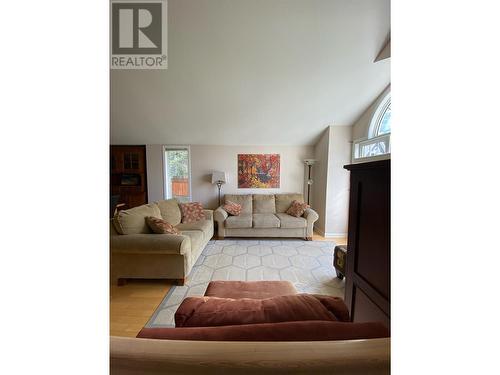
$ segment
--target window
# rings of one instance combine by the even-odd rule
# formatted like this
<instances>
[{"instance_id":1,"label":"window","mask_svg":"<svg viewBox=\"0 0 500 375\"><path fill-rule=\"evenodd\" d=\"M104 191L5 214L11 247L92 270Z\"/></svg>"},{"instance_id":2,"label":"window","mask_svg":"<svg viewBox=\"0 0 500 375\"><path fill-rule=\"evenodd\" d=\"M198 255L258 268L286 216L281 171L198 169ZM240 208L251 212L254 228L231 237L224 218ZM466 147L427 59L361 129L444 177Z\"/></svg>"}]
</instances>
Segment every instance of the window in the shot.
<instances>
[{"instance_id":1,"label":"window","mask_svg":"<svg viewBox=\"0 0 500 375\"><path fill-rule=\"evenodd\" d=\"M389 91L382 100L373 114L368 133L368 138L373 138L382 135L386 134L390 134L391 130L391 95Z\"/></svg>"},{"instance_id":2,"label":"window","mask_svg":"<svg viewBox=\"0 0 500 375\"><path fill-rule=\"evenodd\" d=\"M372 160L386 158L390 153L391 115L391 97L389 92L380 103L373 115L370 125L367 138L359 139L353 142L352 159L353 162L359 162L366 161L367 157Z\"/></svg>"},{"instance_id":3,"label":"window","mask_svg":"<svg viewBox=\"0 0 500 375\"><path fill-rule=\"evenodd\" d=\"M190 151L188 146L164 146L165 196L166 199L176 198L179 202L188 202L191 200L190 165Z\"/></svg>"},{"instance_id":4,"label":"window","mask_svg":"<svg viewBox=\"0 0 500 375\"><path fill-rule=\"evenodd\" d=\"M387 134L391 132L391 104L390 99L387 107L386 107L378 124L376 133L379 135Z\"/></svg>"}]
</instances>

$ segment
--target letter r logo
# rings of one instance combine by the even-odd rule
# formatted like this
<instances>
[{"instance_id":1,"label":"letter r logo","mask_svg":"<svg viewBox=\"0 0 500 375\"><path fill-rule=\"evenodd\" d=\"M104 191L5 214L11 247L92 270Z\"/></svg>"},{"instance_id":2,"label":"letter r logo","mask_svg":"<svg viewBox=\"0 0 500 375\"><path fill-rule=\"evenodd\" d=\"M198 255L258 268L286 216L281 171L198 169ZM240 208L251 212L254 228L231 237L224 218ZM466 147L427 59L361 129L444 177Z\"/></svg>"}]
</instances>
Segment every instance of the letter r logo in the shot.
<instances>
[{"instance_id":1,"label":"letter r logo","mask_svg":"<svg viewBox=\"0 0 500 375\"><path fill-rule=\"evenodd\" d=\"M139 54L143 55L152 54L162 54L162 3L122 2L124 3L112 3L112 54Z\"/></svg>"}]
</instances>

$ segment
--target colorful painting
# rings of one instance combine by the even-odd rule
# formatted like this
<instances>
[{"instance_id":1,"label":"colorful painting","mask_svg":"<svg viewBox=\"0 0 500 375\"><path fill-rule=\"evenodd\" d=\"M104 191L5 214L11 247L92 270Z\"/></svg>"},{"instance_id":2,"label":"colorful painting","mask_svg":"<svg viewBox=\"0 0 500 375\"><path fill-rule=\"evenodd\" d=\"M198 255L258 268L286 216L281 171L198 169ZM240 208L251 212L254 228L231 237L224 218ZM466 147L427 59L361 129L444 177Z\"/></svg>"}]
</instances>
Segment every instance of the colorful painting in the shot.
<instances>
[{"instance_id":1,"label":"colorful painting","mask_svg":"<svg viewBox=\"0 0 500 375\"><path fill-rule=\"evenodd\" d=\"M238 188L280 188L280 154L238 154Z\"/></svg>"}]
</instances>

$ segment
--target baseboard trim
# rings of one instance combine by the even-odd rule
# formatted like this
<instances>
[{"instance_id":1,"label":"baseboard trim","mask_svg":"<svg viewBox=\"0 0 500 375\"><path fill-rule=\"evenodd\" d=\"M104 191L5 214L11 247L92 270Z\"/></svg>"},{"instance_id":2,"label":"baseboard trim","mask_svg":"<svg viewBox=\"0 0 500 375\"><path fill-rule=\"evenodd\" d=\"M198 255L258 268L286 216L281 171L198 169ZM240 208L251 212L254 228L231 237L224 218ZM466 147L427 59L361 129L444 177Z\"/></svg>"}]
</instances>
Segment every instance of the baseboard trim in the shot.
<instances>
[{"instance_id":1,"label":"baseboard trim","mask_svg":"<svg viewBox=\"0 0 500 375\"><path fill-rule=\"evenodd\" d=\"M327 238L342 238L347 237L347 233L325 233L324 237Z\"/></svg>"},{"instance_id":2,"label":"baseboard trim","mask_svg":"<svg viewBox=\"0 0 500 375\"><path fill-rule=\"evenodd\" d=\"M325 232L319 228L315 227L314 226L314 231L326 238L342 238L347 237L347 232L343 233L327 232Z\"/></svg>"}]
</instances>

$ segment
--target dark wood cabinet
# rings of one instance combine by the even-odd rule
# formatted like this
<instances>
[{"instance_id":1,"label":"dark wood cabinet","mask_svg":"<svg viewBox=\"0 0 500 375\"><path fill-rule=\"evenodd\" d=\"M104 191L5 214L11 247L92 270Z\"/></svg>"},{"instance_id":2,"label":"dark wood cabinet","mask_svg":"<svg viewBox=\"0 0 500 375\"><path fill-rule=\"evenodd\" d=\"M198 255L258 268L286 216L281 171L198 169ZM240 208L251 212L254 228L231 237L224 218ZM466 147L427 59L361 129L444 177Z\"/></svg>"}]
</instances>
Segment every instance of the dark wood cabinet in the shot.
<instances>
[{"instance_id":1,"label":"dark wood cabinet","mask_svg":"<svg viewBox=\"0 0 500 375\"><path fill-rule=\"evenodd\" d=\"M390 329L390 159L365 163L348 165L343 168L350 170L350 191L347 266L346 278L345 301L350 311L351 318L354 322L373 321L382 321Z\"/></svg>"},{"instance_id":2,"label":"dark wood cabinet","mask_svg":"<svg viewBox=\"0 0 500 375\"><path fill-rule=\"evenodd\" d=\"M125 208L132 208L147 203L147 185L146 162L146 150L145 146L111 146L110 151L110 180L111 196L119 196L117 199L118 203L125 203Z\"/></svg>"}]
</instances>

